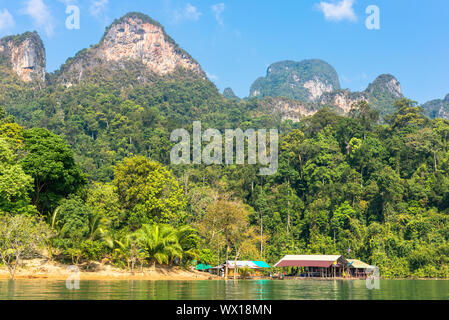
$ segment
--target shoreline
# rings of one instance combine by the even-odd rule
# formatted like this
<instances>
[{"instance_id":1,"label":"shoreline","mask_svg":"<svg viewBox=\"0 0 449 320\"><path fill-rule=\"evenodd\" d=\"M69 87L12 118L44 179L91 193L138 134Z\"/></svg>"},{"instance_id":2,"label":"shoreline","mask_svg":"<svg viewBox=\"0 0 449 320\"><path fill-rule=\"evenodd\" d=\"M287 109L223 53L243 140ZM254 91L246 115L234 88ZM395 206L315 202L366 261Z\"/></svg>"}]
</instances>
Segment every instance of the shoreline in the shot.
<instances>
[{"instance_id":1,"label":"shoreline","mask_svg":"<svg viewBox=\"0 0 449 320\"><path fill-rule=\"evenodd\" d=\"M170 271L166 273L158 272L136 272L133 274L127 271L114 273L93 272L79 271L79 280L84 281L130 281L134 280L157 281L203 281L207 280L212 281L226 280L222 277L218 277L207 273L182 270L179 272ZM64 281L74 276L74 273L42 273L23 271L19 270L15 275L14 280L45 280ZM350 281L355 280L364 281L367 279L353 278L330 278L326 279L322 278L305 278L287 279L281 280L277 278L263 277L256 277L243 280L245 281L258 280L289 281ZM381 278L380 280L402 281L411 280L430 281L434 280L439 281L448 281L449 279L445 278ZM0 281L10 280L10 276L6 269L0 271ZM227 281L235 280L231 277Z\"/></svg>"},{"instance_id":2,"label":"shoreline","mask_svg":"<svg viewBox=\"0 0 449 320\"><path fill-rule=\"evenodd\" d=\"M107 264L102 264L98 262L93 262L80 265L78 275L80 280L105 281L126 280L124 281L137 280L142 280L155 281L159 280L180 281L211 280L224 280L224 278L216 275L195 270L189 270L183 267L175 266L156 266L156 268L146 267L137 267L134 272ZM77 275L78 274L72 271L73 266L60 263L44 259L23 260L15 275L14 280L62 280L64 281ZM289 281L302 281L306 280L319 281L344 280L367 280L362 278L314 278L286 277L283 279L258 276L247 280L266 280ZM445 280L449 280L448 278L388 278L380 277L380 280ZM10 275L6 267L2 266L0 269L0 281L10 279ZM227 280L233 280L232 276Z\"/></svg>"},{"instance_id":3,"label":"shoreline","mask_svg":"<svg viewBox=\"0 0 449 320\"><path fill-rule=\"evenodd\" d=\"M71 265L66 265L53 261L42 259L25 260L18 268L15 274L14 280L66 280L75 276L79 276L79 280L111 281L118 280L178 280L182 281L187 280L215 280L221 278L211 274L176 266L156 266L155 269L148 267L141 268L137 267L134 272L109 265L102 264L95 262L85 265L78 266L80 272L74 272ZM6 267L0 267L0 280L10 280L10 275ZM86 268L90 270L82 270Z\"/></svg>"},{"instance_id":4,"label":"shoreline","mask_svg":"<svg viewBox=\"0 0 449 320\"><path fill-rule=\"evenodd\" d=\"M136 272L132 273L128 271L102 272L79 271L79 281L130 281L134 280L155 281L203 281L207 280L212 281L226 281L223 277L216 276L211 274L197 271L189 271L179 267L175 267L170 270L166 271L157 270L153 271ZM76 274L72 272L68 272L48 273L26 270L18 270L13 280L43 280L64 281ZM367 279L357 278L305 278L283 279L264 277L253 277L243 281L260 280L287 281L352 281L356 280L363 281ZM433 280L442 281L448 281L449 279L445 278L381 278L380 280L402 281L411 280L429 281ZM10 276L7 270L3 268L0 271L0 281L10 280ZM235 280L231 277L227 281Z\"/></svg>"},{"instance_id":5,"label":"shoreline","mask_svg":"<svg viewBox=\"0 0 449 320\"><path fill-rule=\"evenodd\" d=\"M189 276L166 275L148 274L138 274L108 275L104 275L93 273L93 274L86 272L80 272L80 281L128 281L135 280L158 281L178 281L221 280L213 278L195 275ZM74 274L67 274L65 275L61 274L57 275L51 274L17 274L14 278L14 280L42 280L65 281ZM0 281L6 280L10 280L9 274L0 274Z\"/></svg>"},{"instance_id":6,"label":"shoreline","mask_svg":"<svg viewBox=\"0 0 449 320\"><path fill-rule=\"evenodd\" d=\"M121 281L141 280L156 281L160 280L167 281L184 281L207 280L220 280L220 278L214 278L208 275L199 275L195 273L189 274L175 274L171 273L167 274L160 274L156 272L152 274L150 273L136 273L132 274L129 272L125 272L122 274L104 274L93 272L79 272L79 281L116 281L123 280ZM19 272L15 275L14 280L43 280L66 281L69 277L73 277L74 273L59 274L47 273L21 273ZM1 272L0 275L0 281L5 280L10 280L9 274Z\"/></svg>"}]
</instances>

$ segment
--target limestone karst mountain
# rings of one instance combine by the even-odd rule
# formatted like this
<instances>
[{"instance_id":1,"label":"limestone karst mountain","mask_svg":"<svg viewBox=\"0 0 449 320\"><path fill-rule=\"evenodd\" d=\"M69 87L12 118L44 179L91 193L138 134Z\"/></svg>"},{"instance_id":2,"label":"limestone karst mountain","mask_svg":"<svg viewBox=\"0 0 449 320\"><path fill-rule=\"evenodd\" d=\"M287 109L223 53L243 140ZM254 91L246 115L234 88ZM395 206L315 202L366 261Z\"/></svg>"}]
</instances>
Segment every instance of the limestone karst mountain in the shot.
<instances>
[{"instance_id":1,"label":"limestone karst mountain","mask_svg":"<svg viewBox=\"0 0 449 320\"><path fill-rule=\"evenodd\" d=\"M30 82L34 80L43 81L45 80L46 70L46 58L45 49L41 39L36 32L27 32L20 35L4 37L0 41L0 63L13 70L18 76L22 80L26 82Z\"/></svg>"},{"instance_id":2,"label":"limestone karst mountain","mask_svg":"<svg viewBox=\"0 0 449 320\"><path fill-rule=\"evenodd\" d=\"M336 108L346 114L350 111L353 104L363 100L367 101L383 115L394 112L394 101L403 97L400 83L393 75L383 74L378 77L362 92L353 92L347 89L341 89L338 75L335 69L327 62L317 59L298 61L283 61L275 63L269 66L266 76L257 79L252 85L250 91L250 97L262 99L266 97L279 98L288 98L281 100L284 107L276 110L289 110L282 116L294 120L298 119L298 114L293 115L296 107L298 113L310 114L324 107Z\"/></svg>"},{"instance_id":3,"label":"limestone karst mountain","mask_svg":"<svg viewBox=\"0 0 449 320\"><path fill-rule=\"evenodd\" d=\"M181 74L208 81L199 63L177 44L165 31L162 25L144 14L132 12L116 20L108 27L99 43L81 51L74 57L67 60L60 69L50 74L46 74L46 52L41 39L36 32L27 32L23 34L0 39L0 64L17 75L19 79L27 83L35 81L71 86L89 78L96 80L102 77L126 86L137 82L142 83L166 77L176 77ZM363 92L355 92L341 88L337 72L329 63L318 59L298 61L280 61L269 66L266 76L258 79L251 85L250 98L263 99L269 97L273 99L263 105L268 113L270 106L282 114L282 118L296 120L301 116L310 115L324 107L330 107L344 114L349 112L353 104L366 99L375 109L379 110L381 117L394 112L394 101L403 97L401 85L394 76L387 74L380 75ZM431 100L423 105L429 117L449 118L449 95L444 99ZM226 98L240 100L229 87L222 92Z\"/></svg>"},{"instance_id":4,"label":"limestone karst mountain","mask_svg":"<svg viewBox=\"0 0 449 320\"><path fill-rule=\"evenodd\" d=\"M283 61L272 64L268 68L266 77L258 78L252 85L250 91L250 96L261 98L268 96L275 97L285 97L306 102L311 102L315 101L324 93L340 89L340 84L337 73L333 67L326 62L317 59L311 60L304 60L300 62L290 61Z\"/></svg>"},{"instance_id":5,"label":"limestone karst mountain","mask_svg":"<svg viewBox=\"0 0 449 320\"><path fill-rule=\"evenodd\" d=\"M81 50L75 57L69 59L56 73L58 81L68 84L76 83L84 79L89 72L93 69L105 66L111 70L116 69L125 69L129 67L129 63L139 63L138 68L144 67L148 71L161 77L179 70L186 71L205 79L205 74L198 63L171 38L165 31L163 26L146 15L139 13L132 12L116 20L108 27L99 43L88 49Z\"/></svg>"}]
</instances>

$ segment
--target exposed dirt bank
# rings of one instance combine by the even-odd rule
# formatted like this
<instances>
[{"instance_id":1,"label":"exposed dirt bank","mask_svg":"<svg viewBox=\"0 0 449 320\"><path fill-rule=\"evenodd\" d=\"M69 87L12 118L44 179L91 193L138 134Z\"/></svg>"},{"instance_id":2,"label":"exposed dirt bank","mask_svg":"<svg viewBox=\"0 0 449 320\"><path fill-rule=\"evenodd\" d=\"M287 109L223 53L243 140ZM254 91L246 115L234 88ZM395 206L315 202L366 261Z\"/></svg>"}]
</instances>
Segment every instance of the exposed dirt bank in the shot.
<instances>
[{"instance_id":1,"label":"exposed dirt bank","mask_svg":"<svg viewBox=\"0 0 449 320\"><path fill-rule=\"evenodd\" d=\"M133 273L129 270L123 270L110 265L101 264L97 262L78 266L80 280L204 280L221 279L218 277L210 274L197 271L189 270L179 267L168 267L156 266L155 269L148 267L141 268L137 267ZM15 275L15 279L38 279L65 280L69 277L75 274L73 267L44 259L25 260L17 270ZM9 279L10 277L8 270L4 267L0 267L0 280Z\"/></svg>"}]
</instances>

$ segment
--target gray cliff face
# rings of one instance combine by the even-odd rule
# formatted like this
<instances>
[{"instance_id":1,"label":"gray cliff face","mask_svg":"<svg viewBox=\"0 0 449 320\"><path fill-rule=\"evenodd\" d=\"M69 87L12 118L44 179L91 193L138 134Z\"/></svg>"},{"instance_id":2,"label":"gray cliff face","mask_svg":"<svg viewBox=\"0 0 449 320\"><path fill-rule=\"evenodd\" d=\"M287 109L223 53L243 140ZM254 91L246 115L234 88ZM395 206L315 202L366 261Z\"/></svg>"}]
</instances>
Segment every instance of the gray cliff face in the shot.
<instances>
[{"instance_id":1,"label":"gray cliff face","mask_svg":"<svg viewBox=\"0 0 449 320\"><path fill-rule=\"evenodd\" d=\"M346 89L347 90L340 90L329 93L323 94L320 99L319 102L320 105L335 106L342 110L344 113L348 113L351 111L353 104L358 103L362 101L369 101L369 97L367 94L359 92L352 92Z\"/></svg>"},{"instance_id":2,"label":"gray cliff face","mask_svg":"<svg viewBox=\"0 0 449 320\"><path fill-rule=\"evenodd\" d=\"M22 80L26 82L37 81L45 81L46 69L46 58L45 49L39 35L35 32L29 32L15 36L9 36L0 40L0 55L3 57L2 62L6 63L19 77Z\"/></svg>"},{"instance_id":3,"label":"gray cliff face","mask_svg":"<svg viewBox=\"0 0 449 320\"><path fill-rule=\"evenodd\" d=\"M258 116L269 114L276 117L276 116L283 120L290 120L294 122L299 122L302 118L314 115L320 108L315 104L296 100L284 97L266 97L257 101L258 108L256 114Z\"/></svg>"}]
</instances>

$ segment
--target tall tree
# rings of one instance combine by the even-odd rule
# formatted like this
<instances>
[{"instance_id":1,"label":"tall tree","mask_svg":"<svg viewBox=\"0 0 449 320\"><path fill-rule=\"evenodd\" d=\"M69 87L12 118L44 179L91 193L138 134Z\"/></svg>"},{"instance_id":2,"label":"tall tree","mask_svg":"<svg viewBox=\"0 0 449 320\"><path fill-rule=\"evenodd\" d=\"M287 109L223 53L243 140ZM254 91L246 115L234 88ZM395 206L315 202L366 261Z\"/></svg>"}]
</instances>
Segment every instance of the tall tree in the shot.
<instances>
[{"instance_id":1,"label":"tall tree","mask_svg":"<svg viewBox=\"0 0 449 320\"><path fill-rule=\"evenodd\" d=\"M176 225L182 221L185 216L186 201L182 188L171 172L160 164L142 156L138 156L131 158L126 158L115 167L114 174L115 177L113 183L117 189L120 201L123 203L124 207L129 213L128 220L132 229L138 229L142 224L157 223L169 223Z\"/></svg>"},{"instance_id":2,"label":"tall tree","mask_svg":"<svg viewBox=\"0 0 449 320\"><path fill-rule=\"evenodd\" d=\"M363 128L363 139L366 140L366 132L371 128L373 124L377 122L379 118L379 111L372 109L369 104L366 100L359 101L361 102L356 103L351 107L350 114L353 117L359 119Z\"/></svg>"},{"instance_id":3,"label":"tall tree","mask_svg":"<svg viewBox=\"0 0 449 320\"><path fill-rule=\"evenodd\" d=\"M10 144L4 138L0 136L0 213L9 212L13 214L20 213L31 213L36 210L31 204L29 194L33 188L33 179L23 171L22 167L17 162L18 158Z\"/></svg>"},{"instance_id":4,"label":"tall tree","mask_svg":"<svg viewBox=\"0 0 449 320\"><path fill-rule=\"evenodd\" d=\"M430 120L424 116L424 109L420 106L418 106L416 101L413 101L409 99L404 98L399 100L395 101L394 106L396 109L396 111L391 117L387 117L386 120L391 124L392 128L400 130L406 128L406 127L411 128L415 127L418 128L422 128Z\"/></svg>"},{"instance_id":5,"label":"tall tree","mask_svg":"<svg viewBox=\"0 0 449 320\"><path fill-rule=\"evenodd\" d=\"M224 195L208 207L206 214L203 220L199 225L199 230L205 238L210 236L216 239L220 239L220 235L222 236L224 247L225 245L225 254L226 262L229 262L229 255L234 245L234 249L238 250L238 245L243 234L248 231L249 225L249 219L250 209L240 201L232 200L228 195ZM225 275L226 279L228 275L228 267L226 263Z\"/></svg>"},{"instance_id":6,"label":"tall tree","mask_svg":"<svg viewBox=\"0 0 449 320\"><path fill-rule=\"evenodd\" d=\"M8 269L11 279L14 279L17 267L22 260L37 252L44 247L45 240L52 235L50 229L45 223L36 221L34 218L24 215L19 215L11 216L7 214L0 216L0 257L3 263Z\"/></svg>"},{"instance_id":7,"label":"tall tree","mask_svg":"<svg viewBox=\"0 0 449 320\"><path fill-rule=\"evenodd\" d=\"M55 209L62 198L66 197L70 194L78 192L87 182L86 176L75 162L73 153L70 147L61 137L54 134L46 129L36 128L24 131L24 139L26 156L20 162L25 172L34 179L34 191L32 194L33 202L41 213L45 214Z\"/></svg>"}]
</instances>

